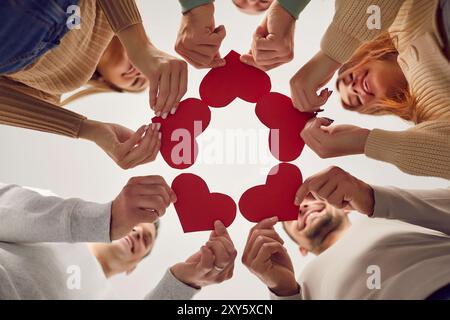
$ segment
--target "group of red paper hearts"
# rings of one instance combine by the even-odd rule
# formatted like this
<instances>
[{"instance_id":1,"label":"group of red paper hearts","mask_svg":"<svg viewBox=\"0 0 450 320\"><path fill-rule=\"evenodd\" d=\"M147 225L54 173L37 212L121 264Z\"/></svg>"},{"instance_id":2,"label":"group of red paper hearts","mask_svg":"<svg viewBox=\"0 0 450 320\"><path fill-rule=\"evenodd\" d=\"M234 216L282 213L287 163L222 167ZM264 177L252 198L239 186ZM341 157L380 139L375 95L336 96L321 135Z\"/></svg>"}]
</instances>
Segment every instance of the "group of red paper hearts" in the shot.
<instances>
[{"instance_id":1,"label":"group of red paper hearts","mask_svg":"<svg viewBox=\"0 0 450 320\"><path fill-rule=\"evenodd\" d=\"M160 123L162 136L161 153L168 165L176 169L186 169L194 164L198 154L198 145L196 139L209 125L211 118L210 108L223 108L238 98L251 103L256 103L255 113L261 122L270 129L269 146L271 152L281 163L270 170L265 184L254 187L246 191L239 200L239 209L243 216L251 222L258 222L269 217L278 216L280 221L297 220L299 208L294 205L295 194L302 182L301 172L297 166L287 163L299 158L305 144L299 134L314 114L300 112L294 108L290 98L279 93L271 92L271 82L269 76L263 71L241 62L238 52L232 51L225 57L226 65L222 67L211 69L203 79L200 86L200 99L189 98L181 102L176 114L164 119L157 117L152 119L152 123ZM227 195L219 193L211 193L205 181L200 177L193 174L183 173L175 178L171 187L177 195L177 201L174 205L184 232L189 232L213 230L215 220L221 220L227 228L234 222L237 209L235 201ZM183 148L181 158L190 160L180 162L178 157L174 159L173 154L180 143L172 133L181 129L190 135L190 148ZM277 141L277 146L272 146L272 140ZM277 139L272 139L273 134L277 134Z\"/></svg>"}]
</instances>

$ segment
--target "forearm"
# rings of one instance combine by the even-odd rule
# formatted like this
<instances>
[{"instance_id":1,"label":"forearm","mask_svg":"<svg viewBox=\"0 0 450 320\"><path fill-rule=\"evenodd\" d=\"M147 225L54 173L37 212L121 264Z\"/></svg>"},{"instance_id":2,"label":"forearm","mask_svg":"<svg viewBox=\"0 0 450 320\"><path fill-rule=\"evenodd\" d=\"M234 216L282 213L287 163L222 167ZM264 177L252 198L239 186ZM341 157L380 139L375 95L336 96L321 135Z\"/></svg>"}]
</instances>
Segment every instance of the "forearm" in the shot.
<instances>
[{"instance_id":1,"label":"forearm","mask_svg":"<svg viewBox=\"0 0 450 320\"><path fill-rule=\"evenodd\" d=\"M388 188L375 186L372 186L375 198L375 207L372 217L377 218L398 219L413 224L442 232L450 235L450 189L422 190L404 190L392 187Z\"/></svg>"},{"instance_id":2,"label":"forearm","mask_svg":"<svg viewBox=\"0 0 450 320\"><path fill-rule=\"evenodd\" d=\"M14 89L13 86L6 85L4 80L0 80L0 124L24 128L77 138L79 133L82 122L87 118L84 116L26 94Z\"/></svg>"},{"instance_id":3,"label":"forearm","mask_svg":"<svg viewBox=\"0 0 450 320\"><path fill-rule=\"evenodd\" d=\"M180 281L174 276L170 270L167 271L156 287L144 298L147 300L189 300L193 298L201 289L196 289L189 286Z\"/></svg>"},{"instance_id":4,"label":"forearm","mask_svg":"<svg viewBox=\"0 0 450 320\"><path fill-rule=\"evenodd\" d=\"M336 0L335 13L333 20L322 39L321 46L322 51L334 60L340 63L345 63L362 43L373 39L382 32L387 30L393 22L403 2L400 0L396 1L388 0ZM379 28L369 28L368 23L372 13L374 19L380 19ZM378 17L375 12L370 11L368 7L379 8L380 12Z\"/></svg>"},{"instance_id":5,"label":"forearm","mask_svg":"<svg viewBox=\"0 0 450 320\"><path fill-rule=\"evenodd\" d=\"M440 122L433 122L423 123L405 131L396 132L376 129L372 130L367 139L365 147L365 154L369 157L374 159L391 163L397 166L401 170L412 175L443 177L441 178L450 179L450 127L445 120Z\"/></svg>"},{"instance_id":6,"label":"forearm","mask_svg":"<svg viewBox=\"0 0 450 320\"><path fill-rule=\"evenodd\" d=\"M135 0L98 0L99 4L106 16L111 27L116 34L120 33L123 30L133 25L143 23L138 9L136 5Z\"/></svg>"},{"instance_id":7,"label":"forearm","mask_svg":"<svg viewBox=\"0 0 450 320\"><path fill-rule=\"evenodd\" d=\"M0 241L13 243L36 242L109 242L111 210L111 204L98 204L76 199L63 199L56 197L45 197L36 192L17 186L0 184Z\"/></svg>"}]
</instances>

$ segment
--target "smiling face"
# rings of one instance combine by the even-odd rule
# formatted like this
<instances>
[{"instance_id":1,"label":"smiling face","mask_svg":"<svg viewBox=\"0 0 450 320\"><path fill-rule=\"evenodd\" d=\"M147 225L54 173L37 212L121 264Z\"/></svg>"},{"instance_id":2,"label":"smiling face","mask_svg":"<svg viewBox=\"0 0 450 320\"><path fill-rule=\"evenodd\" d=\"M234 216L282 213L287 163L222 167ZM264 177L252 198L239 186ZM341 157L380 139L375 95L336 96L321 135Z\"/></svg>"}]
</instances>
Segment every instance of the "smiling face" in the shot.
<instances>
[{"instance_id":1,"label":"smiling face","mask_svg":"<svg viewBox=\"0 0 450 320\"><path fill-rule=\"evenodd\" d=\"M91 250L101 265L107 277L125 272L128 274L134 270L144 257L146 257L151 251L153 249L157 234L157 230L154 223L143 223L134 227L132 231L126 236L109 244L94 243L90 245Z\"/></svg>"},{"instance_id":2,"label":"smiling face","mask_svg":"<svg viewBox=\"0 0 450 320\"><path fill-rule=\"evenodd\" d=\"M122 90L134 92L139 92L145 89L149 86L149 82L143 74L133 66L125 50L117 37L114 37L103 54L97 67L97 71L100 75L100 79Z\"/></svg>"},{"instance_id":3,"label":"smiling face","mask_svg":"<svg viewBox=\"0 0 450 320\"><path fill-rule=\"evenodd\" d=\"M312 201L308 200L303 202L300 208L299 216L297 221L284 222L283 226L288 234L298 245L302 253L305 254L308 252L319 254L325 250L336 241L341 231L345 230L349 225L346 211L335 209L325 202L317 200Z\"/></svg>"},{"instance_id":4,"label":"smiling face","mask_svg":"<svg viewBox=\"0 0 450 320\"><path fill-rule=\"evenodd\" d=\"M263 12L267 10L273 2L275 0L233 0L233 2L239 9L245 13L252 14L258 14Z\"/></svg>"},{"instance_id":5,"label":"smiling face","mask_svg":"<svg viewBox=\"0 0 450 320\"><path fill-rule=\"evenodd\" d=\"M404 90L407 86L405 78L403 73L395 59L389 59L385 60L372 60L361 66L345 72L339 77L337 86L344 106L349 109L358 109L358 107L371 104L375 101L380 101L386 99L391 99L396 97L400 91Z\"/></svg>"}]
</instances>

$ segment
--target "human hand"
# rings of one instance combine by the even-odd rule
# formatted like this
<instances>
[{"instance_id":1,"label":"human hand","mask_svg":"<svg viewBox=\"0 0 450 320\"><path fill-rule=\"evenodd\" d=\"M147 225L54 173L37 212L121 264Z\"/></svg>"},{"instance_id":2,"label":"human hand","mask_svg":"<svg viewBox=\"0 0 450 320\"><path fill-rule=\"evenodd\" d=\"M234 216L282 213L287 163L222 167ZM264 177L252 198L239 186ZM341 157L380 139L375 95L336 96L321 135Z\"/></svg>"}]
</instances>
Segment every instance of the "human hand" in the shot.
<instances>
[{"instance_id":1,"label":"human hand","mask_svg":"<svg viewBox=\"0 0 450 320\"><path fill-rule=\"evenodd\" d=\"M351 125L341 125L331 126L332 120L324 118L316 118L309 121L301 133L301 136L305 143L321 158L327 158L364 153L366 141L369 134L370 130Z\"/></svg>"},{"instance_id":2,"label":"human hand","mask_svg":"<svg viewBox=\"0 0 450 320\"><path fill-rule=\"evenodd\" d=\"M172 203L176 202L177 198L174 192L162 177L158 176L145 176L141 177L134 177L129 180L127 184L112 203L110 230L111 239L115 240L125 236L137 225L141 223L153 223L165 214L166 208Z\"/></svg>"},{"instance_id":3,"label":"human hand","mask_svg":"<svg viewBox=\"0 0 450 320\"><path fill-rule=\"evenodd\" d=\"M292 60L294 56L294 48L295 18L276 1L269 8L267 15L254 33L250 53L241 56L241 62L254 66L263 70L269 70L275 68Z\"/></svg>"},{"instance_id":4,"label":"human hand","mask_svg":"<svg viewBox=\"0 0 450 320\"><path fill-rule=\"evenodd\" d=\"M187 70L187 63L180 59L174 57L156 48L149 40L141 22L124 29L117 34L127 53L132 63L140 72L146 76L149 81L149 102L156 115L165 118L171 113L174 114L179 103L187 90L188 75Z\"/></svg>"},{"instance_id":5,"label":"human hand","mask_svg":"<svg viewBox=\"0 0 450 320\"><path fill-rule=\"evenodd\" d=\"M189 258L185 262L174 265L171 269L172 274L180 281L194 288L199 289L209 285L221 283L232 278L234 269L234 263L237 253L233 243L225 227L221 221L215 221L215 229L211 234L208 242L196 253Z\"/></svg>"},{"instance_id":6,"label":"human hand","mask_svg":"<svg viewBox=\"0 0 450 320\"><path fill-rule=\"evenodd\" d=\"M181 55L184 59L196 68L213 68L223 66L227 63L221 57L219 51L222 42L226 35L226 31L223 25L215 27L214 12L214 4L211 3L200 6L193 9L183 15L175 47L176 52Z\"/></svg>"},{"instance_id":7,"label":"human hand","mask_svg":"<svg viewBox=\"0 0 450 320\"><path fill-rule=\"evenodd\" d=\"M317 91L327 84L341 65L320 51L299 70L290 81L291 95L294 106L302 112L316 112L325 104L332 93L328 88L322 90L318 96Z\"/></svg>"},{"instance_id":8,"label":"human hand","mask_svg":"<svg viewBox=\"0 0 450 320\"><path fill-rule=\"evenodd\" d=\"M274 217L262 221L255 225L250 231L242 258L243 264L253 273L273 292L278 296L291 296L299 293L299 286L296 280L292 262L284 246L284 242L274 229L274 225L277 223L278 219Z\"/></svg>"},{"instance_id":9,"label":"human hand","mask_svg":"<svg viewBox=\"0 0 450 320\"><path fill-rule=\"evenodd\" d=\"M296 193L295 204L299 205L308 197L312 197L318 200L324 200L336 208L343 209L355 210L369 216L373 214L375 202L374 197L374 192L371 186L353 176L339 167L331 167L306 179L302 185Z\"/></svg>"},{"instance_id":10,"label":"human hand","mask_svg":"<svg viewBox=\"0 0 450 320\"><path fill-rule=\"evenodd\" d=\"M123 169L129 169L155 160L160 149L160 143L161 136L159 130L161 125L153 124L149 126L145 125L141 127L135 132L117 124L106 123L90 120L84 120L80 129L80 137L94 142L99 146Z\"/></svg>"}]
</instances>

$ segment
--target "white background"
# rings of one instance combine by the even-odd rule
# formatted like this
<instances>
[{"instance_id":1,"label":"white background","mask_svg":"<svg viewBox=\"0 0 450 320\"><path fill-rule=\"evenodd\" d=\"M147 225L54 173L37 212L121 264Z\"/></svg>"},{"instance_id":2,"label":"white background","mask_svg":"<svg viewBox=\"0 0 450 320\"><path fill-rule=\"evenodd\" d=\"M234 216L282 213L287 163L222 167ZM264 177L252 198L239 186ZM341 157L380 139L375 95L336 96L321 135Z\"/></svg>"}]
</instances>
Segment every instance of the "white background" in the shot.
<instances>
[{"instance_id":1,"label":"white background","mask_svg":"<svg viewBox=\"0 0 450 320\"><path fill-rule=\"evenodd\" d=\"M131 176L156 174L164 176L169 183L182 172L170 169L159 156L156 162L127 171L122 170L92 143L22 129L0 126L0 180L7 183L13 183L50 190L63 197L76 197L99 202L111 202ZM119 297L139 299L155 285L169 266L186 258L197 250L209 236L205 233L183 234L175 212L171 206L163 219L161 232L154 251L131 276L118 276L112 280ZM337 165L369 183L410 188L428 188L448 186L447 182L439 179L408 176L389 164L374 161L363 156L355 156L337 159L322 160L306 147L301 157L295 162L306 177L331 165ZM297 21L295 61L270 72L274 91L289 94L289 79L319 48L320 39L333 15L334 5L333 0L313 0ZM70 108L91 118L107 122L115 122L134 129L150 121L151 115L147 102L147 93L137 95L127 94L102 94L75 102ZM238 202L240 196L247 188L264 182L266 167L257 165L243 165L197 164L185 171L198 174L207 181L212 191L227 193ZM148 32L153 42L163 50L175 54L173 48L181 15L178 1L158 1L142 0L138 2ZM235 9L230 0L216 0L216 23L226 25L227 35L221 50L223 56L232 49L242 53L249 49L252 33L263 16L248 16ZM266 288L240 264L239 255L233 279L221 285L204 289L197 297L205 299L264 299L268 297ZM238 100L227 108L212 110L212 119L210 127L222 131L232 128L265 128L257 121L252 105ZM409 126L405 122L389 117L368 117L345 111L340 107L338 97L334 92L327 105L324 115L336 120L337 124L350 123L369 128L377 127L392 130L403 130ZM252 225L238 215L230 230L238 251L242 252L248 231ZM206 71L190 69L188 97L198 97L198 87ZM296 247L282 234L286 241L298 273L311 257L301 258ZM214 132L205 132L198 157L202 158L202 148Z\"/></svg>"}]
</instances>

